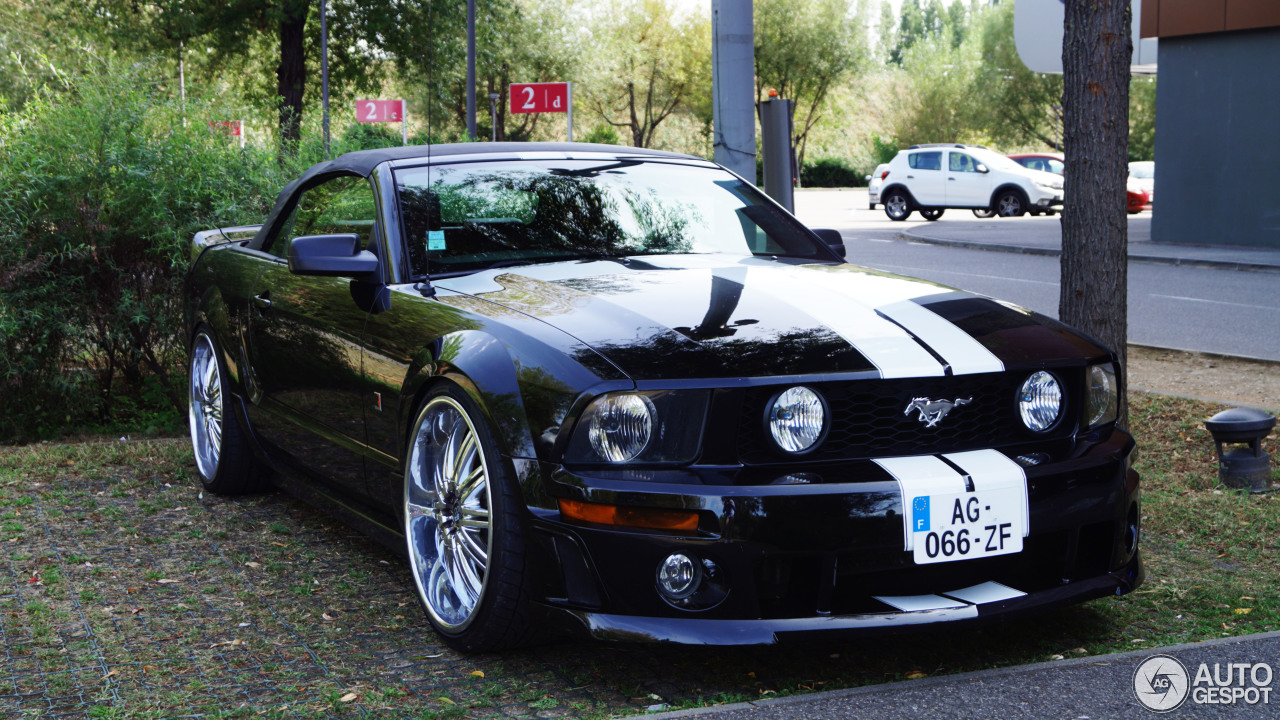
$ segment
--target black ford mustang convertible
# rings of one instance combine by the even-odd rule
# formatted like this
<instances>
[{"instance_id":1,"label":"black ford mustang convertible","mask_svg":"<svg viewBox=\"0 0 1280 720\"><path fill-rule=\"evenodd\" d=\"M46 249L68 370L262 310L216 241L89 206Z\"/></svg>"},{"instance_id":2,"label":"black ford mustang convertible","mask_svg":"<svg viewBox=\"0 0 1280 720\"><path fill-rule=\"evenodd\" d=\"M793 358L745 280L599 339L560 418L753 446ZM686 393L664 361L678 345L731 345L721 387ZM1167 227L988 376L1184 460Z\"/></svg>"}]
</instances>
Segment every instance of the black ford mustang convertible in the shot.
<instances>
[{"instance_id":1,"label":"black ford mustang convertible","mask_svg":"<svg viewBox=\"0 0 1280 720\"><path fill-rule=\"evenodd\" d=\"M1003 618L1134 589L1141 581L1138 477L1129 465L1134 440L1115 424L1119 374L1114 353L1055 321L985 297L847 264L838 233L808 229L742 179L703 159L631 148L564 144L467 144L356 152L313 167L284 190L264 224L198 233L184 293L190 364L190 429L199 474L213 493L248 492L280 484L354 523L407 556L418 595L433 627L453 647L479 651L524 644L552 627L613 639L752 645L829 633L893 631L908 625Z\"/></svg>"}]
</instances>

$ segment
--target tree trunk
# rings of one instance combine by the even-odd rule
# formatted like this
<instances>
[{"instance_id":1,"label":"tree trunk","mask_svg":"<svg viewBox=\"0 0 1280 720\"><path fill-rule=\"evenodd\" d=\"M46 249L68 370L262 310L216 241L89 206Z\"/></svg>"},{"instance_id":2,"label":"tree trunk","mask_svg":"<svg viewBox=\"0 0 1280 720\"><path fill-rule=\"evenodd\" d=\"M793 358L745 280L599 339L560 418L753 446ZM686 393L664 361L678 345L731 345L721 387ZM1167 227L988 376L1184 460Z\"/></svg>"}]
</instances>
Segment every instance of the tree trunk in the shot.
<instances>
[{"instance_id":1,"label":"tree trunk","mask_svg":"<svg viewBox=\"0 0 1280 720\"><path fill-rule=\"evenodd\" d=\"M300 140L304 89L306 76L305 55L305 27L310 5L309 0L287 0L282 5L279 31L280 43L280 60L277 70L279 105L279 128L282 153L294 154Z\"/></svg>"},{"instance_id":2,"label":"tree trunk","mask_svg":"<svg viewBox=\"0 0 1280 720\"><path fill-rule=\"evenodd\" d=\"M1121 387L1125 387L1123 378L1126 355L1127 304L1127 219L1124 189L1127 175L1129 67L1132 53L1130 0L1092 0L1088 2L1066 2L1063 48L1063 97L1065 164L1069 168L1064 177L1065 206L1061 218L1062 242L1059 319L1086 332L1114 350L1121 360ZM1120 396L1120 423L1127 427L1127 398Z\"/></svg>"}]
</instances>

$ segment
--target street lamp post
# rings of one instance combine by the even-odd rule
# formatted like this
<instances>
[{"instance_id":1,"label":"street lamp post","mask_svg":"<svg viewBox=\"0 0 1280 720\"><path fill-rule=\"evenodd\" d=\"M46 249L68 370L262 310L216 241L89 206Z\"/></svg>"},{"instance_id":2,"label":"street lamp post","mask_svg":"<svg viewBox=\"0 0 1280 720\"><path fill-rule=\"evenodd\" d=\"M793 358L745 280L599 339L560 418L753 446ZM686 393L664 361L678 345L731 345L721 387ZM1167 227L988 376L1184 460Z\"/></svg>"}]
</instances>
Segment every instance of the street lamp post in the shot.
<instances>
[{"instance_id":1,"label":"street lamp post","mask_svg":"<svg viewBox=\"0 0 1280 720\"><path fill-rule=\"evenodd\" d=\"M496 93L490 93L488 97L489 97L491 113L491 141L496 143L496 112L497 102L500 96Z\"/></svg>"}]
</instances>

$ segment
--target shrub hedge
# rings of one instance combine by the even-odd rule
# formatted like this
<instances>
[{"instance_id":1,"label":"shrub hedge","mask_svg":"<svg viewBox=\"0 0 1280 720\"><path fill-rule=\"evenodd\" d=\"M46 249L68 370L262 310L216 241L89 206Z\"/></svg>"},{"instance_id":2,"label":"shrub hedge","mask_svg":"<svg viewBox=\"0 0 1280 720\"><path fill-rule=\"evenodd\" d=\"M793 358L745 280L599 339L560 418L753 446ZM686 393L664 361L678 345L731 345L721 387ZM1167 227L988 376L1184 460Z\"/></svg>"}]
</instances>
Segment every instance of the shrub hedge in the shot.
<instances>
[{"instance_id":1,"label":"shrub hedge","mask_svg":"<svg viewBox=\"0 0 1280 720\"><path fill-rule=\"evenodd\" d=\"M278 162L273 152L241 147L211 123L239 115L213 102L172 100L163 92L152 67L142 64L126 65L107 60L100 71L41 94L18 112L0 115L0 409L0 439L12 441L45 437L79 429L149 425L176 421L185 407L185 349L180 338L180 288L188 241L196 230L222 225L259 222L294 168Z\"/></svg>"}]
</instances>

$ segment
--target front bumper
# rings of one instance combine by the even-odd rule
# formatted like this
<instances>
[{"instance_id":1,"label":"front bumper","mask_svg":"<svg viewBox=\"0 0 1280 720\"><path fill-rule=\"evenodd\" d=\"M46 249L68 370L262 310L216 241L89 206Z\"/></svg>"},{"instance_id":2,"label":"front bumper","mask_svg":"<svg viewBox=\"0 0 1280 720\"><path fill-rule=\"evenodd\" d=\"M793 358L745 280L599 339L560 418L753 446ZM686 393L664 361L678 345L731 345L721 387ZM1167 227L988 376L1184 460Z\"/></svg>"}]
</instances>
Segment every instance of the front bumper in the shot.
<instances>
[{"instance_id":1,"label":"front bumper","mask_svg":"<svg viewBox=\"0 0 1280 720\"><path fill-rule=\"evenodd\" d=\"M572 472L549 465L552 496L623 506L694 510L700 514L699 530L686 534L566 522L554 511L536 510L530 533L541 562L532 572L541 604L566 625L601 639L662 641L699 644L762 644L815 634L885 632L922 624L982 621L1010 617L1112 594L1125 594L1140 585L1144 570L1136 548L1140 511L1137 473L1128 466L1133 442L1126 432L1111 429L1106 436L1055 449L1049 462L1025 469L1030 527L1021 553L919 566L904 546L902 495L898 485L869 462L822 463L798 468L728 468ZM725 591L702 607L677 607L660 597L655 581L658 564L674 551L713 563ZM941 595L996 582L1013 596L943 608L904 611L881 599ZM779 481L802 471L804 482Z\"/></svg>"}]
</instances>

